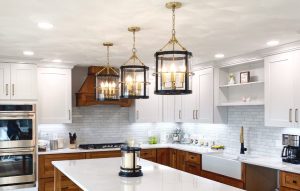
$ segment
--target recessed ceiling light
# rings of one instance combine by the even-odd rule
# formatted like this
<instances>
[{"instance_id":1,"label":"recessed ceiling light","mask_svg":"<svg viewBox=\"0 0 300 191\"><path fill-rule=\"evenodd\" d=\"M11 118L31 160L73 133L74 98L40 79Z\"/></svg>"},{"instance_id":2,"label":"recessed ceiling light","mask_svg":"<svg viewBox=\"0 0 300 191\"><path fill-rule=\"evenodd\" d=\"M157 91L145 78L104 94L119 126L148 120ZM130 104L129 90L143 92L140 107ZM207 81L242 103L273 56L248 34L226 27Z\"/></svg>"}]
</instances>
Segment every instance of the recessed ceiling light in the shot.
<instances>
[{"instance_id":1,"label":"recessed ceiling light","mask_svg":"<svg viewBox=\"0 0 300 191\"><path fill-rule=\"evenodd\" d=\"M220 53L216 54L213 56L216 58L224 58L225 55Z\"/></svg>"},{"instance_id":2,"label":"recessed ceiling light","mask_svg":"<svg viewBox=\"0 0 300 191\"><path fill-rule=\"evenodd\" d=\"M55 59L53 60L52 61L52 62L59 63L61 63L63 61L59 59Z\"/></svg>"},{"instance_id":3,"label":"recessed ceiling light","mask_svg":"<svg viewBox=\"0 0 300 191\"><path fill-rule=\"evenodd\" d=\"M23 54L27 56L31 56L35 54L34 53L33 51L23 51Z\"/></svg>"},{"instance_id":4,"label":"recessed ceiling light","mask_svg":"<svg viewBox=\"0 0 300 191\"><path fill-rule=\"evenodd\" d=\"M45 22L39 22L38 25L39 28L43 29L48 30L53 28L53 25L51 23Z\"/></svg>"},{"instance_id":5,"label":"recessed ceiling light","mask_svg":"<svg viewBox=\"0 0 300 191\"><path fill-rule=\"evenodd\" d=\"M266 43L268 46L275 46L279 44L279 41L275 40L272 40Z\"/></svg>"}]
</instances>

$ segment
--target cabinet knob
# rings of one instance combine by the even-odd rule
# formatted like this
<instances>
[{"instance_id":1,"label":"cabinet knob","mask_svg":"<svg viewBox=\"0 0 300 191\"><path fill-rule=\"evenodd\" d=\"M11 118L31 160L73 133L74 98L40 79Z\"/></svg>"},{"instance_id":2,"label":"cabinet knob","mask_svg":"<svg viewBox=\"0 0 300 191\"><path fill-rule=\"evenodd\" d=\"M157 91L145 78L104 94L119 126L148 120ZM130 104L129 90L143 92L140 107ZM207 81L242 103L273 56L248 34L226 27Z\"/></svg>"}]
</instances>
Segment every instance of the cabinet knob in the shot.
<instances>
[{"instance_id":1,"label":"cabinet knob","mask_svg":"<svg viewBox=\"0 0 300 191\"><path fill-rule=\"evenodd\" d=\"M297 181L295 180L291 181L294 183L292 184L297 184Z\"/></svg>"}]
</instances>

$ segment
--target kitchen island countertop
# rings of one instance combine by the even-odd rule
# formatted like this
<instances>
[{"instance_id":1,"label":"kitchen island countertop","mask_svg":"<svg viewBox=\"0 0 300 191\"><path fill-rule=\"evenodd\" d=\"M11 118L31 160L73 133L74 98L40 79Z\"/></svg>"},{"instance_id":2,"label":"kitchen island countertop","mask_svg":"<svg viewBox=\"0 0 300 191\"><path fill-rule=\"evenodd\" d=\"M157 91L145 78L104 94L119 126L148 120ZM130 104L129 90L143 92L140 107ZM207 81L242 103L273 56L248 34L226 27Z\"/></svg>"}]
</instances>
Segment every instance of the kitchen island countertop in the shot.
<instances>
[{"instance_id":1,"label":"kitchen island countertop","mask_svg":"<svg viewBox=\"0 0 300 191\"><path fill-rule=\"evenodd\" d=\"M121 158L105 158L103 159L88 159L82 160L52 161L53 164L56 169L66 176L84 191L125 191L129 190L142 191L187 191L185 190L194 191L243 191L240 189L197 176L178 170L162 165L141 159L141 164L144 176L136 178L129 178L119 177L118 174L120 167Z\"/></svg>"}]
</instances>

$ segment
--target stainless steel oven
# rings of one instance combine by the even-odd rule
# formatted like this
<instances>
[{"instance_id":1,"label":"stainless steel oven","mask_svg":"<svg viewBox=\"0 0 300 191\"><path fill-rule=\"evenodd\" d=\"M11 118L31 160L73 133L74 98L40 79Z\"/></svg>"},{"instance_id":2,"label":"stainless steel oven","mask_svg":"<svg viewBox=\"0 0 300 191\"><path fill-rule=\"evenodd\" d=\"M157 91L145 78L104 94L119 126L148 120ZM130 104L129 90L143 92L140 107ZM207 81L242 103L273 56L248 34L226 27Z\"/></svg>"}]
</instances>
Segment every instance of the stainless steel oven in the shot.
<instances>
[{"instance_id":1,"label":"stainless steel oven","mask_svg":"<svg viewBox=\"0 0 300 191\"><path fill-rule=\"evenodd\" d=\"M22 184L34 183L36 179L36 168L35 170L36 162L36 156L34 150L34 148L18 148L14 149L0 149L0 188L3 186L19 185Z\"/></svg>"},{"instance_id":2,"label":"stainless steel oven","mask_svg":"<svg viewBox=\"0 0 300 191\"><path fill-rule=\"evenodd\" d=\"M35 142L36 120L35 105L0 105L0 149L27 147L35 147Z\"/></svg>"}]
</instances>

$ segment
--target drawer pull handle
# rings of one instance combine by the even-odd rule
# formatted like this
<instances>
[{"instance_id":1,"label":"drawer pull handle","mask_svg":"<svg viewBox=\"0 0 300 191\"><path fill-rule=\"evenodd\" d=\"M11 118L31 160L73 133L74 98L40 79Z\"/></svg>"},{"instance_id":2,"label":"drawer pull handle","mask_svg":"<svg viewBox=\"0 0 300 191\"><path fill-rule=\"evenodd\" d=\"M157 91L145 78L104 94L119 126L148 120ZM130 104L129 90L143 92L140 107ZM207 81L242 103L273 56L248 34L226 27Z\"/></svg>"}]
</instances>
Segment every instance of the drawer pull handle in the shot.
<instances>
[{"instance_id":1,"label":"drawer pull handle","mask_svg":"<svg viewBox=\"0 0 300 191\"><path fill-rule=\"evenodd\" d=\"M194 159L193 155L191 158L192 159Z\"/></svg>"},{"instance_id":2,"label":"drawer pull handle","mask_svg":"<svg viewBox=\"0 0 300 191\"><path fill-rule=\"evenodd\" d=\"M293 184L297 184L297 181L295 180L293 180Z\"/></svg>"}]
</instances>

